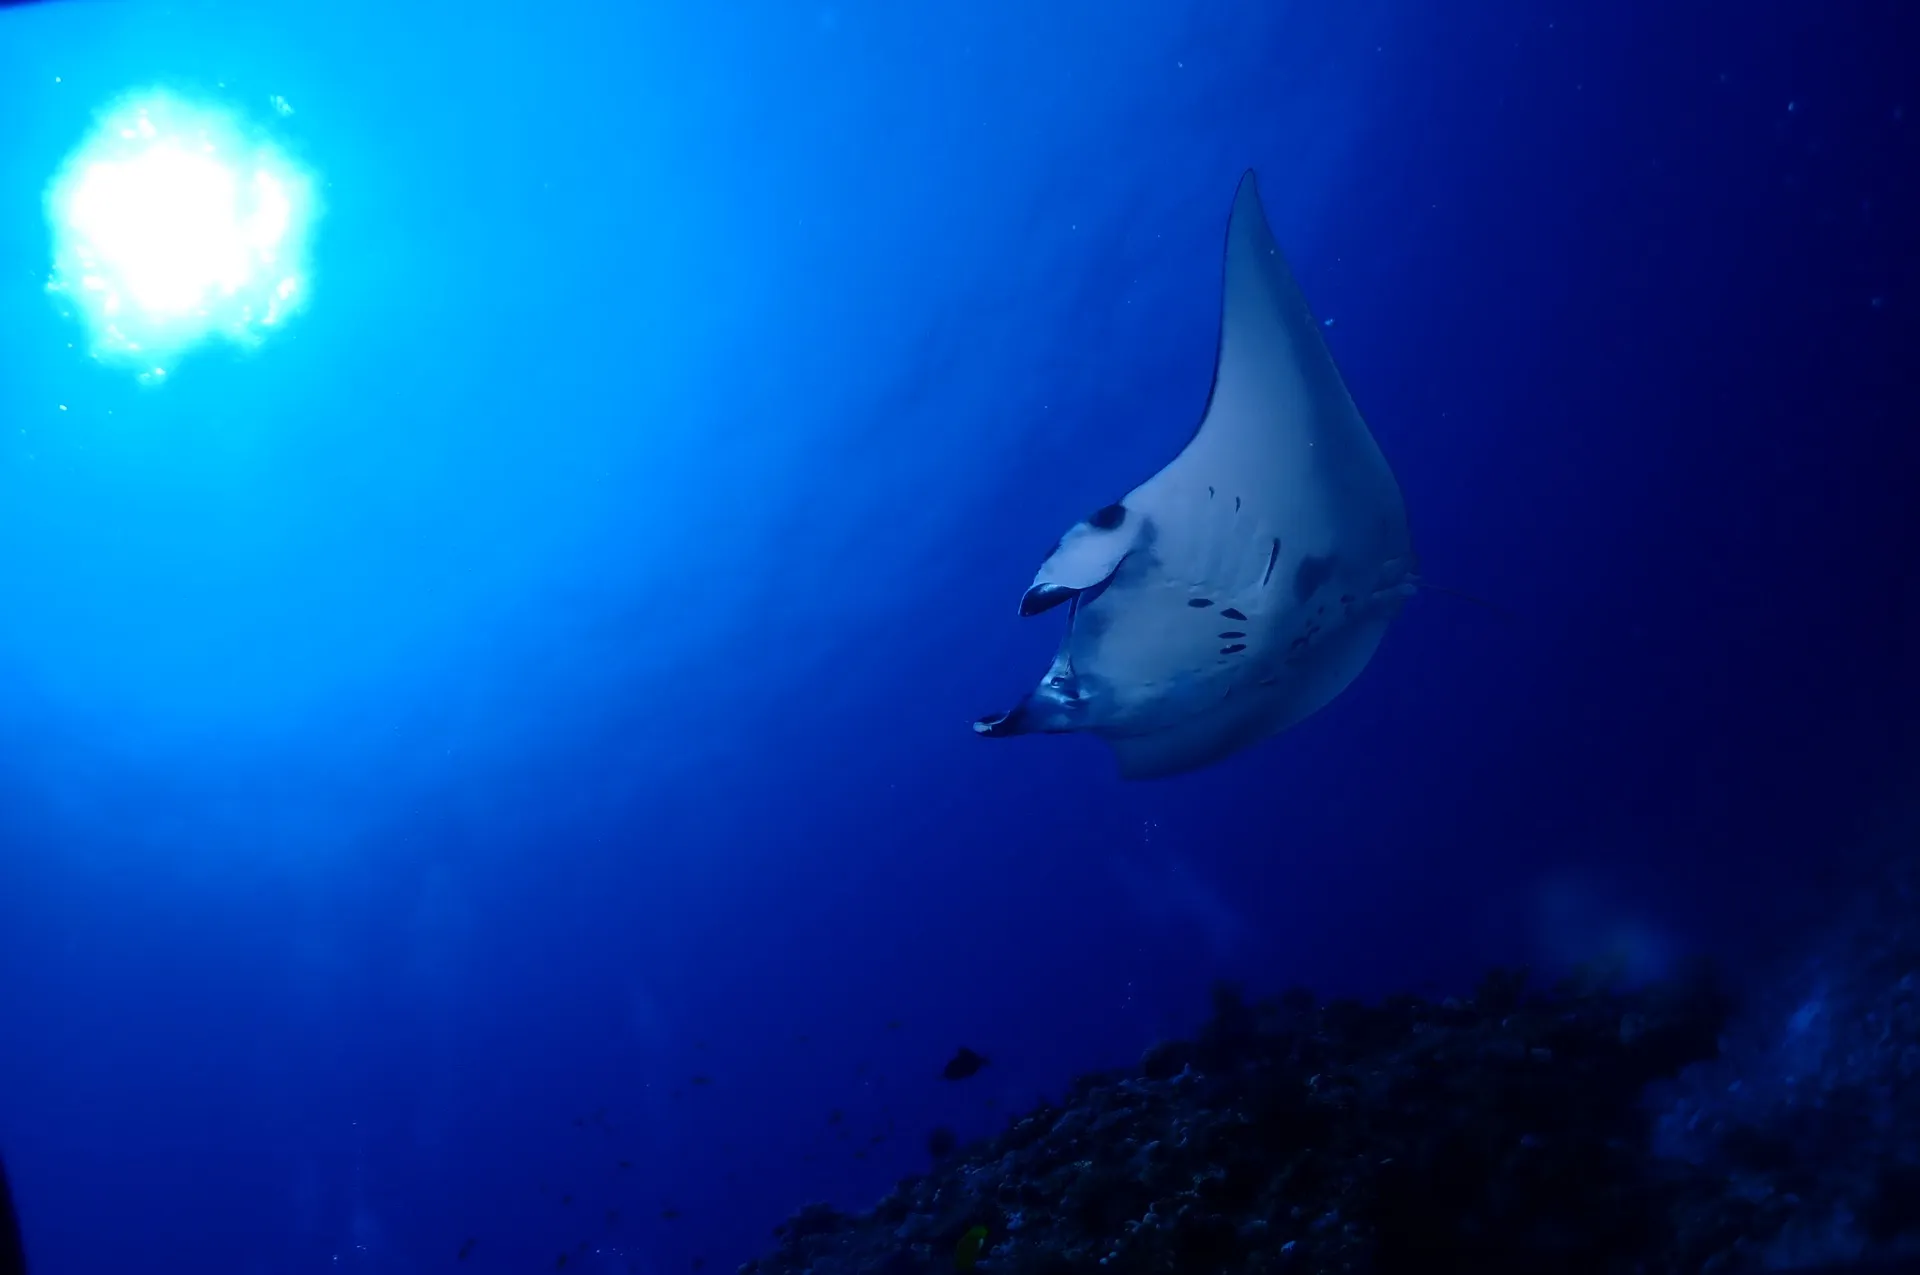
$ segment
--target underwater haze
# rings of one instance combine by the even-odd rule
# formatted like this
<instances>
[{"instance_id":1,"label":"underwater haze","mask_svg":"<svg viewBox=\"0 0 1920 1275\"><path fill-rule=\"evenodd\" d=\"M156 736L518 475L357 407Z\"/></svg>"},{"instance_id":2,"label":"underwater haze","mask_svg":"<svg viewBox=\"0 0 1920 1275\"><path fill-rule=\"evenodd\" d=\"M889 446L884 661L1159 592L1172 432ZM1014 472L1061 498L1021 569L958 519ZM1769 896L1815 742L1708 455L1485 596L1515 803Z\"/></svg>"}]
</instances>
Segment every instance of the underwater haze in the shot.
<instances>
[{"instance_id":1,"label":"underwater haze","mask_svg":"<svg viewBox=\"0 0 1920 1275\"><path fill-rule=\"evenodd\" d=\"M1561 971L1602 960L1645 982L1707 954L1735 973L1767 966L1830 916L1877 833L1911 802L1920 732L1920 182L1920 16L1896 0L1036 3L104 0L0 8L0 1135L36 1274L492 1270L733 1271L805 1200L857 1210L928 1164L928 1130L983 1137L1075 1076L1196 1028L1216 981L1367 997L1460 992L1494 962ZM1017 614L1049 544L1173 459L1206 408L1221 309L1221 237L1246 168L1347 384L1400 482L1425 582L1353 685L1302 724L1194 773L1130 783L1086 736L980 740L970 725L1030 688L1061 640L1062 616ZM104 117L133 100L204 113L270 160L291 226L256 303L135 343L85 297L60 182ZM962 1084L941 1074L962 1045L991 1061Z\"/></svg>"}]
</instances>

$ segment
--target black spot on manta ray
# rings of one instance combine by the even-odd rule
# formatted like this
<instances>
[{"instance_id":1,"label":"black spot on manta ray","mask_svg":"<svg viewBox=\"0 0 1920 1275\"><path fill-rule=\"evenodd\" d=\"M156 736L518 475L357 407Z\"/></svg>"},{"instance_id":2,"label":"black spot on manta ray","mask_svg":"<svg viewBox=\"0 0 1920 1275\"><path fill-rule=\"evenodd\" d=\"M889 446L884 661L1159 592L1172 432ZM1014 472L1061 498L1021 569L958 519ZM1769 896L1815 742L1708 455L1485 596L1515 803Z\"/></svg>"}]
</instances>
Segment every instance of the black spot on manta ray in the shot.
<instances>
[{"instance_id":1,"label":"black spot on manta ray","mask_svg":"<svg viewBox=\"0 0 1920 1275\"><path fill-rule=\"evenodd\" d=\"M1128 514L1124 504L1114 503L1103 507L1088 517L1087 523L1098 530L1111 530L1121 526Z\"/></svg>"},{"instance_id":2,"label":"black spot on manta ray","mask_svg":"<svg viewBox=\"0 0 1920 1275\"><path fill-rule=\"evenodd\" d=\"M1192 598L1187 602L1190 607L1198 609L1211 607L1213 603L1211 599L1199 598Z\"/></svg>"},{"instance_id":3,"label":"black spot on manta ray","mask_svg":"<svg viewBox=\"0 0 1920 1275\"><path fill-rule=\"evenodd\" d=\"M1262 582L1263 587L1270 582L1277 561L1281 546L1279 538L1273 538L1271 545L1269 559Z\"/></svg>"},{"instance_id":4,"label":"black spot on manta ray","mask_svg":"<svg viewBox=\"0 0 1920 1275\"><path fill-rule=\"evenodd\" d=\"M1237 621L1245 621L1248 617L1237 608L1230 607L1222 610L1220 614L1225 618Z\"/></svg>"},{"instance_id":5,"label":"black spot on manta ray","mask_svg":"<svg viewBox=\"0 0 1920 1275\"><path fill-rule=\"evenodd\" d=\"M1304 604L1332 575L1334 559L1330 556L1309 556L1302 559L1295 573L1293 587L1296 600Z\"/></svg>"},{"instance_id":6,"label":"black spot on manta ray","mask_svg":"<svg viewBox=\"0 0 1920 1275\"><path fill-rule=\"evenodd\" d=\"M1245 643L1236 643L1224 647L1220 649L1220 654L1225 655L1231 655L1243 651L1247 649Z\"/></svg>"},{"instance_id":7,"label":"black spot on manta ray","mask_svg":"<svg viewBox=\"0 0 1920 1275\"><path fill-rule=\"evenodd\" d=\"M1217 637L1223 640L1229 640L1243 638L1246 636L1245 632L1234 630L1220 632Z\"/></svg>"}]
</instances>

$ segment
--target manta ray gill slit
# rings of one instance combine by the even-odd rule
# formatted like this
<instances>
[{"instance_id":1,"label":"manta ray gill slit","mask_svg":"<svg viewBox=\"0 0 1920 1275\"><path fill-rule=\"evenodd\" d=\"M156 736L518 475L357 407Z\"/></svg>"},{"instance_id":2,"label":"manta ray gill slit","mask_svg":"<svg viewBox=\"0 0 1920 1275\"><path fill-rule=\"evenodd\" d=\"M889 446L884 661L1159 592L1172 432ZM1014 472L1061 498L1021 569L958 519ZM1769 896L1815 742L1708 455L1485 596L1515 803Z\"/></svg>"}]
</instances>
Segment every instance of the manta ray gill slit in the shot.
<instances>
[{"instance_id":1,"label":"manta ray gill slit","mask_svg":"<svg viewBox=\"0 0 1920 1275\"><path fill-rule=\"evenodd\" d=\"M44 201L52 242L52 269L47 288L66 313L84 322L95 358L129 363L149 384L165 379L167 361L215 337L251 348L303 307L307 290L309 234L317 209L312 176L233 110L220 104L191 101L162 89L125 94L99 112L93 130L78 143L48 184Z\"/></svg>"}]
</instances>

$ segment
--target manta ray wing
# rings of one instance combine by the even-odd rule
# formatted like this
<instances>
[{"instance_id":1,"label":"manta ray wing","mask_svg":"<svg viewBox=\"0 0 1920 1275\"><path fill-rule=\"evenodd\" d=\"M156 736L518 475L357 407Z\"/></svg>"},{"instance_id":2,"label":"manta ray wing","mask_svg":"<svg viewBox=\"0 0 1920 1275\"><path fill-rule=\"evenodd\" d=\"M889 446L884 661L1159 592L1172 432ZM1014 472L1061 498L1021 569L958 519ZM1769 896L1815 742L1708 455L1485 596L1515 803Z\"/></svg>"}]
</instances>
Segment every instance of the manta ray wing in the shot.
<instances>
[{"instance_id":1,"label":"manta ray wing","mask_svg":"<svg viewBox=\"0 0 1920 1275\"><path fill-rule=\"evenodd\" d=\"M1301 720L1336 697L1364 668L1413 586L1413 560L1403 500L1395 477L1349 395L1313 316L1271 234L1251 170L1241 180L1227 231L1220 330L1213 385L1199 426L1179 456L1133 492L1073 527L1043 564L1020 606L1029 615L1072 600L1069 629L1047 677L1013 711L974 724L982 735L1080 731L1107 738L1129 779L1174 774L1212 763Z\"/></svg>"}]
</instances>

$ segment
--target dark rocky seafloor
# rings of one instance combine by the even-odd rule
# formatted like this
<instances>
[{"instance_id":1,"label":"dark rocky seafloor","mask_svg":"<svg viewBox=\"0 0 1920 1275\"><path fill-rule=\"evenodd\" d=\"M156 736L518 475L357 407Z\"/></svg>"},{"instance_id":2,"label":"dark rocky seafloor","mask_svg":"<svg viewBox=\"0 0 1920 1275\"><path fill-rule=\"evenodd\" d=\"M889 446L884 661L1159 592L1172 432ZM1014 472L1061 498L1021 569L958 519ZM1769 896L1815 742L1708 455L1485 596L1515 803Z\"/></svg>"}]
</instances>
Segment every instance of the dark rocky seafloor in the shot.
<instances>
[{"instance_id":1,"label":"dark rocky seafloor","mask_svg":"<svg viewBox=\"0 0 1920 1275\"><path fill-rule=\"evenodd\" d=\"M1600 974L1535 990L1522 973L1494 971L1469 998L1321 1002L1301 991L1251 1005L1225 986L1196 1040L1154 1045L1135 1067L1078 1079L1061 1102L1015 1116L1000 1134L961 1148L857 1216L810 1204L777 1228L778 1249L740 1268L745 1275L919 1275L967 1266L957 1252L971 1227L987 1229L975 1269L985 1275L1223 1275L1433 1272L1734 1272L1793 1269L1920 1270L1920 870L1896 867L1808 957L1735 1005L1712 970L1697 967L1657 986L1614 991Z\"/></svg>"}]
</instances>

